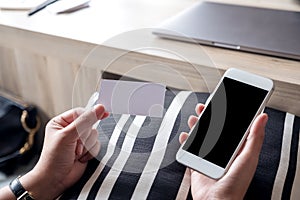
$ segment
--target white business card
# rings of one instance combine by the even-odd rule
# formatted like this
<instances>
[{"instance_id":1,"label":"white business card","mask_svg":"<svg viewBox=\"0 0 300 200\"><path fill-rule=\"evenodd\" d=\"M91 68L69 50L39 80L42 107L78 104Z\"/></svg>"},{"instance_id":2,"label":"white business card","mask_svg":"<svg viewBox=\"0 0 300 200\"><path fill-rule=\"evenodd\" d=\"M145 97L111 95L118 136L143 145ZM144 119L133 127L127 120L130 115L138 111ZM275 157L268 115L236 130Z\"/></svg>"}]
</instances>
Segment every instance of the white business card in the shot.
<instances>
[{"instance_id":1,"label":"white business card","mask_svg":"<svg viewBox=\"0 0 300 200\"><path fill-rule=\"evenodd\" d=\"M98 103L103 104L108 112L115 114L120 114L141 115L153 117L162 117L164 109L164 103L166 87L165 85L159 83L139 82L112 80L103 79L100 84L99 90L99 94Z\"/></svg>"}]
</instances>

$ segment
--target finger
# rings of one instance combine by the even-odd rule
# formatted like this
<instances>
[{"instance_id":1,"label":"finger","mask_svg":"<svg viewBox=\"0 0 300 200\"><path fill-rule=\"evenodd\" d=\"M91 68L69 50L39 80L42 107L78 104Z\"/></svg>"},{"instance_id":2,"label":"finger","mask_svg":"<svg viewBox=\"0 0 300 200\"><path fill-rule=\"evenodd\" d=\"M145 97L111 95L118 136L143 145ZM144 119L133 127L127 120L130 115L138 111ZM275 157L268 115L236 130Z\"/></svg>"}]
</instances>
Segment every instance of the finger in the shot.
<instances>
[{"instance_id":1,"label":"finger","mask_svg":"<svg viewBox=\"0 0 300 200\"><path fill-rule=\"evenodd\" d=\"M88 139L89 137L90 139L91 135L93 135L97 134L98 137L98 131L97 133L96 129L94 129L91 127L87 128L86 129L81 131L79 135L79 137L81 141L85 148L86 144L86 143Z\"/></svg>"},{"instance_id":2,"label":"finger","mask_svg":"<svg viewBox=\"0 0 300 200\"><path fill-rule=\"evenodd\" d=\"M76 148L75 152L77 156L82 156L83 155L84 147L80 139L78 139L77 142Z\"/></svg>"},{"instance_id":3,"label":"finger","mask_svg":"<svg viewBox=\"0 0 300 200\"><path fill-rule=\"evenodd\" d=\"M91 131L92 131L96 132L94 133L98 138L98 135L97 128L100 122L99 120L98 122L97 122L94 124L93 125L90 130L90 128L85 129L82 133L81 131L80 138L83 142L85 142L87 138L88 138L91 133ZM101 120L109 116L109 113L108 112L104 112L103 116L102 116Z\"/></svg>"},{"instance_id":4,"label":"finger","mask_svg":"<svg viewBox=\"0 0 300 200\"><path fill-rule=\"evenodd\" d=\"M50 120L50 121L51 122L47 123L53 127L54 125L56 129L57 127L58 129L63 128L69 125L70 124L83 113L84 113L84 109L82 108L75 108L70 110L69 110L57 116Z\"/></svg>"},{"instance_id":5,"label":"finger","mask_svg":"<svg viewBox=\"0 0 300 200\"><path fill-rule=\"evenodd\" d=\"M78 138L78 134L79 136L89 133L86 131L90 131L93 124L96 122L100 119L101 119L106 115L105 112L104 106L100 104L98 104L91 110L86 111L82 114L74 121L68 126L64 128L63 132L71 137Z\"/></svg>"},{"instance_id":6,"label":"finger","mask_svg":"<svg viewBox=\"0 0 300 200\"><path fill-rule=\"evenodd\" d=\"M95 144L98 140L98 135L99 135L97 131L98 130L93 129L89 132L91 133L83 140L82 141L83 145L88 152Z\"/></svg>"},{"instance_id":7,"label":"finger","mask_svg":"<svg viewBox=\"0 0 300 200\"><path fill-rule=\"evenodd\" d=\"M190 116L188 120L188 124L190 129L195 125L198 120L198 117L194 116Z\"/></svg>"},{"instance_id":8,"label":"finger","mask_svg":"<svg viewBox=\"0 0 300 200\"><path fill-rule=\"evenodd\" d=\"M182 132L179 137L179 140L180 144L183 144L184 142L188 137L188 133L184 132Z\"/></svg>"},{"instance_id":9,"label":"finger","mask_svg":"<svg viewBox=\"0 0 300 200\"><path fill-rule=\"evenodd\" d=\"M265 114L260 114L255 120L251 128L248 136L243 148L237 157L234 161L228 172L225 176L228 177L234 177L234 179L240 182L236 184L240 186L240 191L246 191L254 175L258 162L260 151L263 143L265 131L265 126L269 117Z\"/></svg>"},{"instance_id":10,"label":"finger","mask_svg":"<svg viewBox=\"0 0 300 200\"><path fill-rule=\"evenodd\" d=\"M88 152L78 160L82 163L85 163L92 159L94 157Z\"/></svg>"},{"instance_id":11,"label":"finger","mask_svg":"<svg viewBox=\"0 0 300 200\"><path fill-rule=\"evenodd\" d=\"M100 150L100 143L101 142L97 141L92 148L83 155L79 160L79 161L83 163L88 161L97 156Z\"/></svg>"},{"instance_id":12,"label":"finger","mask_svg":"<svg viewBox=\"0 0 300 200\"><path fill-rule=\"evenodd\" d=\"M254 159L252 160L258 159L260 153L264 138L265 128L266 122L267 124L268 116L265 114L260 114L255 120L253 124L250 129L249 135L248 135L246 140L243 146L238 155L239 158L240 156L240 159L245 160Z\"/></svg>"},{"instance_id":13,"label":"finger","mask_svg":"<svg viewBox=\"0 0 300 200\"><path fill-rule=\"evenodd\" d=\"M268 115L264 113L258 116L251 127L250 132L247 138L248 145L246 142L246 146L247 144L248 146L246 150L248 150L248 153L254 153L254 155L259 156L264 139L265 131L265 127L267 123L268 119Z\"/></svg>"},{"instance_id":14,"label":"finger","mask_svg":"<svg viewBox=\"0 0 300 200\"><path fill-rule=\"evenodd\" d=\"M106 118L110 115L109 112L105 112L102 117L101 120Z\"/></svg>"},{"instance_id":15,"label":"finger","mask_svg":"<svg viewBox=\"0 0 300 200\"><path fill-rule=\"evenodd\" d=\"M97 142L93 145L95 146L91 146L93 147L89 150L89 153L93 156L91 157L96 157L98 154L100 150L101 145L99 141L97 139Z\"/></svg>"},{"instance_id":16,"label":"finger","mask_svg":"<svg viewBox=\"0 0 300 200\"><path fill-rule=\"evenodd\" d=\"M98 120L102 119L104 114L105 114L105 110L103 105L99 104L95 106L94 107L94 108L90 110L85 111L85 112L76 119L72 124L76 125L77 131L84 130L88 128L92 127L92 125L96 123Z\"/></svg>"},{"instance_id":17,"label":"finger","mask_svg":"<svg viewBox=\"0 0 300 200\"><path fill-rule=\"evenodd\" d=\"M201 103L198 103L196 106L195 110L198 116L199 115L200 115L203 110L205 107L205 105Z\"/></svg>"},{"instance_id":18,"label":"finger","mask_svg":"<svg viewBox=\"0 0 300 200\"><path fill-rule=\"evenodd\" d=\"M244 162L247 163L248 161L257 160L259 156L263 142L264 138L265 131L265 127L268 119L268 116L265 114L260 114L255 120L250 130L250 132L246 140L243 148L239 154L238 157L240 161L240 162Z\"/></svg>"},{"instance_id":19,"label":"finger","mask_svg":"<svg viewBox=\"0 0 300 200\"><path fill-rule=\"evenodd\" d=\"M82 152L79 156L80 159L82 157L90 151L92 151L92 156L93 154L95 157L95 153L97 156L98 152L93 152L94 151L99 151L96 149L92 150L95 146L100 144L99 140L98 137L99 135L96 129L92 129L89 135L85 140L81 142L83 147L84 147ZM98 142L99 144L97 144Z\"/></svg>"},{"instance_id":20,"label":"finger","mask_svg":"<svg viewBox=\"0 0 300 200\"><path fill-rule=\"evenodd\" d=\"M198 117L192 115L192 116L189 117L188 122L189 128L192 128L196 123L198 119ZM203 110L205 106L203 104L199 103L198 105L197 103L195 110L198 116L199 115L200 115Z\"/></svg>"}]
</instances>

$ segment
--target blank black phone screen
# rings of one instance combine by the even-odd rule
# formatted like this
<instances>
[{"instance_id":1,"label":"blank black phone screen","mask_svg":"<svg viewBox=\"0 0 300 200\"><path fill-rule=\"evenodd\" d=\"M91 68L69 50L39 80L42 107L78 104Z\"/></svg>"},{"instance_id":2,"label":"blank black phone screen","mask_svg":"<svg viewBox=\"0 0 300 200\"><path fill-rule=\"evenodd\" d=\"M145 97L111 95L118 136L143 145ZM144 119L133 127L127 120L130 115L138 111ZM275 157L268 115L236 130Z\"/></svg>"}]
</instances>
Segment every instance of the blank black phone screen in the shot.
<instances>
[{"instance_id":1,"label":"blank black phone screen","mask_svg":"<svg viewBox=\"0 0 300 200\"><path fill-rule=\"evenodd\" d=\"M203 112L201 116L183 147L183 149L193 154L211 162L223 168L225 168L233 154L256 114L262 103L269 91L243 83L227 77L224 78L211 100Z\"/></svg>"}]
</instances>

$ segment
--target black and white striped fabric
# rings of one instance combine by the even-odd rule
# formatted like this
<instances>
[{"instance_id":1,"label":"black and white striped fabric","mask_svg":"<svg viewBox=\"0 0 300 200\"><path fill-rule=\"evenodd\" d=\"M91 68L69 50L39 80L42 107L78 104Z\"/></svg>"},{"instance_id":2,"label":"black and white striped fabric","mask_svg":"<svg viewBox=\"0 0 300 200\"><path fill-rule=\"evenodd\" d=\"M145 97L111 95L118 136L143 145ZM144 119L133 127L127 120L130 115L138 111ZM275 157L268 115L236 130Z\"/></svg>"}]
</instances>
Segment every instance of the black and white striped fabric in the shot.
<instances>
[{"instance_id":1,"label":"black and white striped fabric","mask_svg":"<svg viewBox=\"0 0 300 200\"><path fill-rule=\"evenodd\" d=\"M209 94L204 93L194 93L186 91L173 91L167 90L165 100L165 110L163 118L154 118L142 116L112 115L107 119L103 120L98 126L102 148L97 158L90 161L84 174L80 180L63 194L60 199L151 199L192 199L190 192L190 176L187 169L175 161L175 155L180 145L178 139L180 132L189 130L187 123L188 117L195 114L195 105L199 102L204 103ZM298 188L300 183L300 152L299 134L300 118L288 113L266 108L265 112L269 114L269 122L267 126L265 140L256 173L247 193L246 199L300 199L300 193Z\"/></svg>"}]
</instances>

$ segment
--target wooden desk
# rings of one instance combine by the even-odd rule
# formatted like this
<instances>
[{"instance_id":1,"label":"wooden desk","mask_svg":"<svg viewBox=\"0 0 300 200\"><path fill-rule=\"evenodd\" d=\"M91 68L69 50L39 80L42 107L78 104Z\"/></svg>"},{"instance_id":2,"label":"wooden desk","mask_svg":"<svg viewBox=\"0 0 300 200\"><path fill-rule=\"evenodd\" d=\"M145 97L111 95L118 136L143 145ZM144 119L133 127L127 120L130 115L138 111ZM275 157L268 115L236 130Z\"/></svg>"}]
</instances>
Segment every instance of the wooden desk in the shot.
<instances>
[{"instance_id":1,"label":"wooden desk","mask_svg":"<svg viewBox=\"0 0 300 200\"><path fill-rule=\"evenodd\" d=\"M154 27L162 21L197 2L196 0L167 0L162 2L158 0L113 0L109 1L91 1L91 7L71 14L63 15L54 15L46 9L29 18L25 11L0 11L0 89L19 96L37 105L51 117L75 105L84 105L90 95L94 90L100 70L106 70L105 66L99 68L99 63L103 63L113 55L119 55L131 49L129 41L118 42L109 40L115 35L136 29ZM234 67L247 70L274 79L276 88L268 106L300 115L300 62L292 60L209 47L202 47L214 63L215 67L210 64L202 63L196 48L191 44L160 39L150 33L144 37L132 37L132 42L153 45L159 44L174 48L179 48L186 53L192 63L199 67L206 80L198 80L199 76L195 77L193 69L190 64L177 57L160 52L153 51L139 52L132 52L109 68L110 72L122 75L134 67L156 62L168 65L188 77L193 89L199 91L207 91L207 86L212 88L218 77L209 76L215 69L222 74L227 68ZM300 11L300 5L291 0L262 0L249 1L225 0L229 3L241 4L271 8L293 10ZM84 79L89 80L80 93L73 91L73 86L77 87L76 77L85 58L96 46L101 53L100 57L90 58L86 65L90 66L84 74ZM154 73L151 77L165 81L169 86L183 88L171 74L154 71L149 66L149 73ZM146 78L144 74L136 74L136 78ZM96 74L93 66L98 66ZM104 45L103 41L111 41Z\"/></svg>"}]
</instances>

